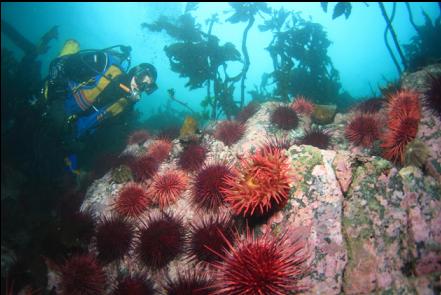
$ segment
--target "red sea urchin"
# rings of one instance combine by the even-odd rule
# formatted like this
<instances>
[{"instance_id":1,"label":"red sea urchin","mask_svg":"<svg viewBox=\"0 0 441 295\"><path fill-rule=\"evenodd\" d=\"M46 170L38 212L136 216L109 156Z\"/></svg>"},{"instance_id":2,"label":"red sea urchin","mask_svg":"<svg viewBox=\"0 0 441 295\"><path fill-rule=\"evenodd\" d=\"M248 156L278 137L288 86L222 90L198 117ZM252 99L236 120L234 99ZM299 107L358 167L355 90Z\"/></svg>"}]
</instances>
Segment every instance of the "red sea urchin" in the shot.
<instances>
[{"instance_id":1,"label":"red sea urchin","mask_svg":"<svg viewBox=\"0 0 441 295\"><path fill-rule=\"evenodd\" d=\"M212 164L204 166L198 173L195 177L194 183L193 184L192 201L198 208L204 209L217 210L224 202L224 195L221 190L225 185L224 177L231 175L231 169L228 165L219 163L217 164Z\"/></svg>"},{"instance_id":2,"label":"red sea urchin","mask_svg":"<svg viewBox=\"0 0 441 295\"><path fill-rule=\"evenodd\" d=\"M421 112L419 98L419 94L412 90L401 90L389 96L388 105L388 123L394 124L398 120L403 119L409 117L419 120L421 116Z\"/></svg>"},{"instance_id":3,"label":"red sea urchin","mask_svg":"<svg viewBox=\"0 0 441 295\"><path fill-rule=\"evenodd\" d=\"M160 140L156 140L149 146L148 150L147 155L155 159L160 163L167 159L168 158L173 146L172 142L170 140L162 139L158 139Z\"/></svg>"},{"instance_id":4,"label":"red sea urchin","mask_svg":"<svg viewBox=\"0 0 441 295\"><path fill-rule=\"evenodd\" d=\"M231 218L225 215L215 217L211 215L209 218L203 218L191 224L190 242L186 251L188 254L191 260L203 263L210 263L216 260L219 260L219 256L214 253L223 253L224 249L227 248L227 242L232 242L234 237L233 230L233 223Z\"/></svg>"},{"instance_id":5,"label":"red sea urchin","mask_svg":"<svg viewBox=\"0 0 441 295\"><path fill-rule=\"evenodd\" d=\"M379 139L380 133L380 128L378 118L372 115L363 114L359 114L353 118L345 130L345 135L347 139L355 145L358 146L370 147L374 142Z\"/></svg>"},{"instance_id":6,"label":"red sea urchin","mask_svg":"<svg viewBox=\"0 0 441 295\"><path fill-rule=\"evenodd\" d=\"M156 294L154 289L153 284L149 279L145 279L140 275L132 277L130 276L124 278L120 280L117 286L112 293L112 295L151 295Z\"/></svg>"},{"instance_id":7,"label":"red sea urchin","mask_svg":"<svg viewBox=\"0 0 441 295\"><path fill-rule=\"evenodd\" d=\"M146 190L142 186L132 182L125 185L120 192L114 205L114 208L119 215L123 217L137 217L142 214L147 207L151 204L151 200L148 196Z\"/></svg>"},{"instance_id":8,"label":"red sea urchin","mask_svg":"<svg viewBox=\"0 0 441 295\"><path fill-rule=\"evenodd\" d=\"M150 218L147 224L144 224L144 227L139 229L139 241L136 247L136 251L140 261L146 266L154 270L158 270L165 266L178 255L183 251L183 247L185 240L185 229L182 222L182 219L165 213L160 214L162 215L156 215Z\"/></svg>"},{"instance_id":9,"label":"red sea urchin","mask_svg":"<svg viewBox=\"0 0 441 295\"><path fill-rule=\"evenodd\" d=\"M219 254L222 261L216 261L212 265L216 270L214 280L214 295L226 294L233 295L253 295L257 294L266 295L284 295L305 289L305 287L299 285L299 280L307 271L306 263L308 256L305 243L301 239L291 240L286 233L276 237L268 233L259 238L256 238L248 232L244 240L237 236L234 245L229 242L226 254Z\"/></svg>"},{"instance_id":10,"label":"red sea urchin","mask_svg":"<svg viewBox=\"0 0 441 295\"><path fill-rule=\"evenodd\" d=\"M281 208L287 203L289 195L292 180L291 169L289 163L288 158L282 150L275 148L271 150L267 149L261 149L249 157L242 159L237 167L233 168L231 175L225 177L226 186L221 189L225 196L225 200L230 204L235 214L246 217L253 216L265 216L274 211Z\"/></svg>"},{"instance_id":11,"label":"red sea urchin","mask_svg":"<svg viewBox=\"0 0 441 295\"><path fill-rule=\"evenodd\" d=\"M398 162L402 163L404 158L404 152L407 144L414 140L418 131L419 122L421 115L421 111L419 101L419 94L410 90L401 90L390 96L388 107L388 131L383 135L381 147L384 149L383 155L385 158L394 162Z\"/></svg>"},{"instance_id":12,"label":"red sea urchin","mask_svg":"<svg viewBox=\"0 0 441 295\"><path fill-rule=\"evenodd\" d=\"M291 130L297 128L299 121L298 117L295 111L291 108L287 106L278 106L274 111L271 116L270 120L274 124L279 128L285 130Z\"/></svg>"},{"instance_id":13,"label":"red sea urchin","mask_svg":"<svg viewBox=\"0 0 441 295\"><path fill-rule=\"evenodd\" d=\"M397 120L393 122L389 123L389 129L387 133L383 136L383 142L381 146L384 150L383 156L388 159L394 162L398 162L402 163L404 159L404 155L405 149L408 144L415 139L418 129L419 120L409 117Z\"/></svg>"},{"instance_id":14,"label":"red sea urchin","mask_svg":"<svg viewBox=\"0 0 441 295\"><path fill-rule=\"evenodd\" d=\"M293 102L292 101L291 107L294 111L300 114L302 114L310 116L314 110L314 104L302 96L297 96Z\"/></svg>"},{"instance_id":15,"label":"red sea urchin","mask_svg":"<svg viewBox=\"0 0 441 295\"><path fill-rule=\"evenodd\" d=\"M188 182L187 176L181 171L177 170L171 170L162 174L158 174L153 178L153 182L149 188L148 193L151 197L154 202L159 204L159 207L162 209L176 202L182 193L186 190Z\"/></svg>"},{"instance_id":16,"label":"red sea urchin","mask_svg":"<svg viewBox=\"0 0 441 295\"><path fill-rule=\"evenodd\" d=\"M218 124L215 131L214 136L216 139L222 141L225 145L230 146L240 140L244 134L245 130L245 126L242 123L234 121L223 121Z\"/></svg>"},{"instance_id":17,"label":"red sea urchin","mask_svg":"<svg viewBox=\"0 0 441 295\"><path fill-rule=\"evenodd\" d=\"M60 279L61 294L69 295L73 294L84 295L99 295L104 294L106 279L106 277L101 265L97 261L94 257L88 254L74 256L67 260L61 268L61 281Z\"/></svg>"},{"instance_id":18,"label":"red sea urchin","mask_svg":"<svg viewBox=\"0 0 441 295\"><path fill-rule=\"evenodd\" d=\"M178 165L183 169L189 171L195 171L199 169L203 164L206 158L207 150L202 146L198 144L188 144L190 145L186 146L180 155Z\"/></svg>"},{"instance_id":19,"label":"red sea urchin","mask_svg":"<svg viewBox=\"0 0 441 295\"><path fill-rule=\"evenodd\" d=\"M98 253L98 260L104 263L109 263L115 260L120 259L128 252L134 235L134 228L125 218L117 217L112 217L110 218L105 218L97 225L96 242Z\"/></svg>"},{"instance_id":20,"label":"red sea urchin","mask_svg":"<svg viewBox=\"0 0 441 295\"><path fill-rule=\"evenodd\" d=\"M143 130L138 130L131 133L128 138L128 143L129 145L134 144L141 144L145 142L146 140L150 138L150 134L147 131Z\"/></svg>"}]
</instances>

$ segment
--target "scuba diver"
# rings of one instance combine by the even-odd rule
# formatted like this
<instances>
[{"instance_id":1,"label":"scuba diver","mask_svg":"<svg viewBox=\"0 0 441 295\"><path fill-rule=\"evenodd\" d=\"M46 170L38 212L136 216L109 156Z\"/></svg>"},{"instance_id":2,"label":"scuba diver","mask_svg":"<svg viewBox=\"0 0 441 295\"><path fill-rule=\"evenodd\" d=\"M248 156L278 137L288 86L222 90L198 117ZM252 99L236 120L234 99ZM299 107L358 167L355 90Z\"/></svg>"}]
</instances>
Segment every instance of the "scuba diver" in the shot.
<instances>
[{"instance_id":1,"label":"scuba diver","mask_svg":"<svg viewBox=\"0 0 441 295\"><path fill-rule=\"evenodd\" d=\"M76 162L76 153L81 151L87 137L93 135L97 128L106 124L133 107L140 99L142 93L151 94L157 89L156 81L157 77L157 72L154 66L148 63L142 63L130 69L130 53L132 49L128 46L118 45L100 50L79 50L79 44L74 40L68 40L57 58L52 61L49 67L49 72L42 93L48 109L45 114L58 130L61 136L66 152L72 154L65 158L66 164L73 174L79 171L71 164Z\"/></svg>"}]
</instances>

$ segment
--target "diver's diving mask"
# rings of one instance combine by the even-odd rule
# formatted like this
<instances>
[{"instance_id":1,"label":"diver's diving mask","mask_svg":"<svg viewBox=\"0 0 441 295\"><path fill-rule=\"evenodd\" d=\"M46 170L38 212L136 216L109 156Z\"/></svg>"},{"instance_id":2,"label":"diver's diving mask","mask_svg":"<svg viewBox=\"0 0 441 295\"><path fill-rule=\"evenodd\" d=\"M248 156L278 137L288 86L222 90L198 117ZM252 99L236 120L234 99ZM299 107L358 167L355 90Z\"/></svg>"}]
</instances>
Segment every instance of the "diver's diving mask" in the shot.
<instances>
[{"instance_id":1,"label":"diver's diving mask","mask_svg":"<svg viewBox=\"0 0 441 295\"><path fill-rule=\"evenodd\" d=\"M135 81L138 86L138 90L141 92L144 92L149 95L151 94L158 89L158 87L156 83L154 82L152 78L148 76L144 76L144 79L141 81L137 81L136 77L135 80ZM147 80L149 81L146 81Z\"/></svg>"},{"instance_id":2,"label":"diver's diving mask","mask_svg":"<svg viewBox=\"0 0 441 295\"><path fill-rule=\"evenodd\" d=\"M149 68L142 68L142 69L136 72L134 76L135 77L135 81L139 92L144 92L149 95L150 94L154 92L158 87L156 83L155 82L156 78L155 74L151 72Z\"/></svg>"}]
</instances>

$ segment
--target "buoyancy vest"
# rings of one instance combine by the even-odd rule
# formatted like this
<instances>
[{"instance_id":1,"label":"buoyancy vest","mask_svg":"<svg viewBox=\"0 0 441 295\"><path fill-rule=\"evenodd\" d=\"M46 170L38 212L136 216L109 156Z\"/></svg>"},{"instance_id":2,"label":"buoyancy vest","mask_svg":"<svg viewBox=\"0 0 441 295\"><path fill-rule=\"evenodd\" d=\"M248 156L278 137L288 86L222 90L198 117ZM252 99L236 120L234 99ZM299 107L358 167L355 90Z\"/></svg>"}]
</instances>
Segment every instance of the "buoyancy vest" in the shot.
<instances>
[{"instance_id":1,"label":"buoyancy vest","mask_svg":"<svg viewBox=\"0 0 441 295\"><path fill-rule=\"evenodd\" d=\"M91 77L86 81L81 82L73 80L68 80L68 86L67 98L65 102L65 111L68 116L77 115L86 111L93 107L101 93L108 87L111 82L121 75L126 73L128 69L128 65L124 66L125 60L114 54L110 51L103 51L102 53L104 57L104 64L103 68L100 72L96 72L96 75ZM87 66L86 64L79 66Z\"/></svg>"}]
</instances>

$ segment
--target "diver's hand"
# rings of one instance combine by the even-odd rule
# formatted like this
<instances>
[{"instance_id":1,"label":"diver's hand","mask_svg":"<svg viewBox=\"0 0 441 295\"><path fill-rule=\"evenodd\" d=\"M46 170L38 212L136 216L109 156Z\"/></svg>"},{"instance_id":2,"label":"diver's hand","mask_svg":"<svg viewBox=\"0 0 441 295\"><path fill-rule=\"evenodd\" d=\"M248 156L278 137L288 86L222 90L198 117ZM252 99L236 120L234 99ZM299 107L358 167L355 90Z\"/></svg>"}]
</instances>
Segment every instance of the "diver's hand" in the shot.
<instances>
[{"instance_id":1,"label":"diver's hand","mask_svg":"<svg viewBox=\"0 0 441 295\"><path fill-rule=\"evenodd\" d=\"M136 91L132 91L130 96L129 98L132 102L136 102L140 100L141 96L140 98L140 93Z\"/></svg>"}]
</instances>

